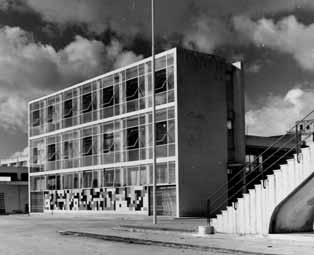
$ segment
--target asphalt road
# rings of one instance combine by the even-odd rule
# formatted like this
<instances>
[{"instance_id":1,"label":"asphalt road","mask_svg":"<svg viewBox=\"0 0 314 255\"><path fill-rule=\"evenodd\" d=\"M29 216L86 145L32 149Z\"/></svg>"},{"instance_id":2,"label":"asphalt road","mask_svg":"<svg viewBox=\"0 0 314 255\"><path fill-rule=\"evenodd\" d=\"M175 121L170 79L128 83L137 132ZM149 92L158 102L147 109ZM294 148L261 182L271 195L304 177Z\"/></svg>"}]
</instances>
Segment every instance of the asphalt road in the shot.
<instances>
[{"instance_id":1,"label":"asphalt road","mask_svg":"<svg viewBox=\"0 0 314 255\"><path fill-rule=\"evenodd\" d=\"M155 246L139 245L111 242L86 238L66 236L62 236L57 232L62 230L71 229L110 228L117 224L120 218L110 217L93 216L73 217L62 217L54 216L52 217L42 216L12 215L10 216L0 216L0 254L11 255L21 254L26 255L53 255L51 254L81 255L94 254L92 255L109 254L113 255L126 254L134 255L143 254L147 254L151 255L160 254L169 254L173 255L178 254L205 254L210 255L218 253L159 247Z\"/></svg>"}]
</instances>

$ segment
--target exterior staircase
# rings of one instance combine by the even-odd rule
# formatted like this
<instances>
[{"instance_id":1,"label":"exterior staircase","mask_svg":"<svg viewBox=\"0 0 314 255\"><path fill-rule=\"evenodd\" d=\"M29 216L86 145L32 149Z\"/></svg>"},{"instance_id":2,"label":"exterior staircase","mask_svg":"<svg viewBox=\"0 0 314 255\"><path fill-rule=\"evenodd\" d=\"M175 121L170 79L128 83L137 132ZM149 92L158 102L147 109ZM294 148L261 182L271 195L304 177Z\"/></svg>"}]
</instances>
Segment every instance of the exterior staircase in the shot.
<instances>
[{"instance_id":1,"label":"exterior staircase","mask_svg":"<svg viewBox=\"0 0 314 255\"><path fill-rule=\"evenodd\" d=\"M280 203L297 188L299 189L302 184L314 171L314 142L307 142L307 147L301 148L299 155L293 153L293 157L286 159L287 164L281 164L279 168L274 170L272 174L267 175L267 178L261 180L259 184L255 184L254 188L250 189L234 202L214 218L210 219L210 223L214 228L216 232L243 234L268 234L270 230L270 224L273 213Z\"/></svg>"}]
</instances>

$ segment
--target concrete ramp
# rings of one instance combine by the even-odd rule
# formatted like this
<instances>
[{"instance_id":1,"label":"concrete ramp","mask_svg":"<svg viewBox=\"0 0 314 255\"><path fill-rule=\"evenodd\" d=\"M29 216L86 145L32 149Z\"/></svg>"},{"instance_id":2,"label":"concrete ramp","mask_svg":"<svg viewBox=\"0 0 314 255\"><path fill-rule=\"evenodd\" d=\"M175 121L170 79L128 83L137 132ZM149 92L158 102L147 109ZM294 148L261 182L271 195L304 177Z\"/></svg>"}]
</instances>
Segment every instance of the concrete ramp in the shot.
<instances>
[{"instance_id":1,"label":"concrete ramp","mask_svg":"<svg viewBox=\"0 0 314 255\"><path fill-rule=\"evenodd\" d=\"M269 233L280 233L303 232L313 232L314 210L314 172L298 186L276 207L272 215L269 229Z\"/></svg>"}]
</instances>

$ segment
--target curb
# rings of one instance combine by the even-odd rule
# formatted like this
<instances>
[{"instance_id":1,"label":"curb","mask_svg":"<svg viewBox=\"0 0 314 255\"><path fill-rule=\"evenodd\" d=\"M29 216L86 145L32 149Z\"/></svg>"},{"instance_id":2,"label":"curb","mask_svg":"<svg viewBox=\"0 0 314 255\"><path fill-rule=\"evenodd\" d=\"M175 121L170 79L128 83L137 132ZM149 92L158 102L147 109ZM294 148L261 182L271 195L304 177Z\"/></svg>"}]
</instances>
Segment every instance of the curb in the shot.
<instances>
[{"instance_id":1,"label":"curb","mask_svg":"<svg viewBox=\"0 0 314 255\"><path fill-rule=\"evenodd\" d=\"M207 246L191 244L187 244L171 242L167 242L147 239L143 239L126 237L117 236L113 235L97 234L84 232L70 231L59 231L60 234L66 236L73 236L91 238L108 241L126 243L132 244L147 245L153 245L157 246L174 248L181 249L190 249L202 251L207 251L224 253L228 254L263 255L278 255L273 253L267 253L253 252L231 249Z\"/></svg>"},{"instance_id":2,"label":"curb","mask_svg":"<svg viewBox=\"0 0 314 255\"><path fill-rule=\"evenodd\" d=\"M176 228L158 227L143 226L129 225L120 225L119 228L132 231L132 230L139 231L137 230L146 231L158 231L171 232L188 233L196 233L196 230L190 229Z\"/></svg>"}]
</instances>

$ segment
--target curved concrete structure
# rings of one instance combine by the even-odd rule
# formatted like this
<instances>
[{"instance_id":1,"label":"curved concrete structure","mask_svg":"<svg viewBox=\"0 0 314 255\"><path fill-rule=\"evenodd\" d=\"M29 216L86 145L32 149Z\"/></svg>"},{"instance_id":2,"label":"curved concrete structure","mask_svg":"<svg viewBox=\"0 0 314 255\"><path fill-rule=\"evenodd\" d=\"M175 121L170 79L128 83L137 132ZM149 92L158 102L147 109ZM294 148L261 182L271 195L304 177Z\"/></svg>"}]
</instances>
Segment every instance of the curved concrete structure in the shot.
<instances>
[{"instance_id":1,"label":"curved concrete structure","mask_svg":"<svg viewBox=\"0 0 314 255\"><path fill-rule=\"evenodd\" d=\"M277 233L300 232L313 232L314 210L314 172L306 179L279 204L275 209L272 215L269 229L269 233Z\"/></svg>"}]
</instances>

